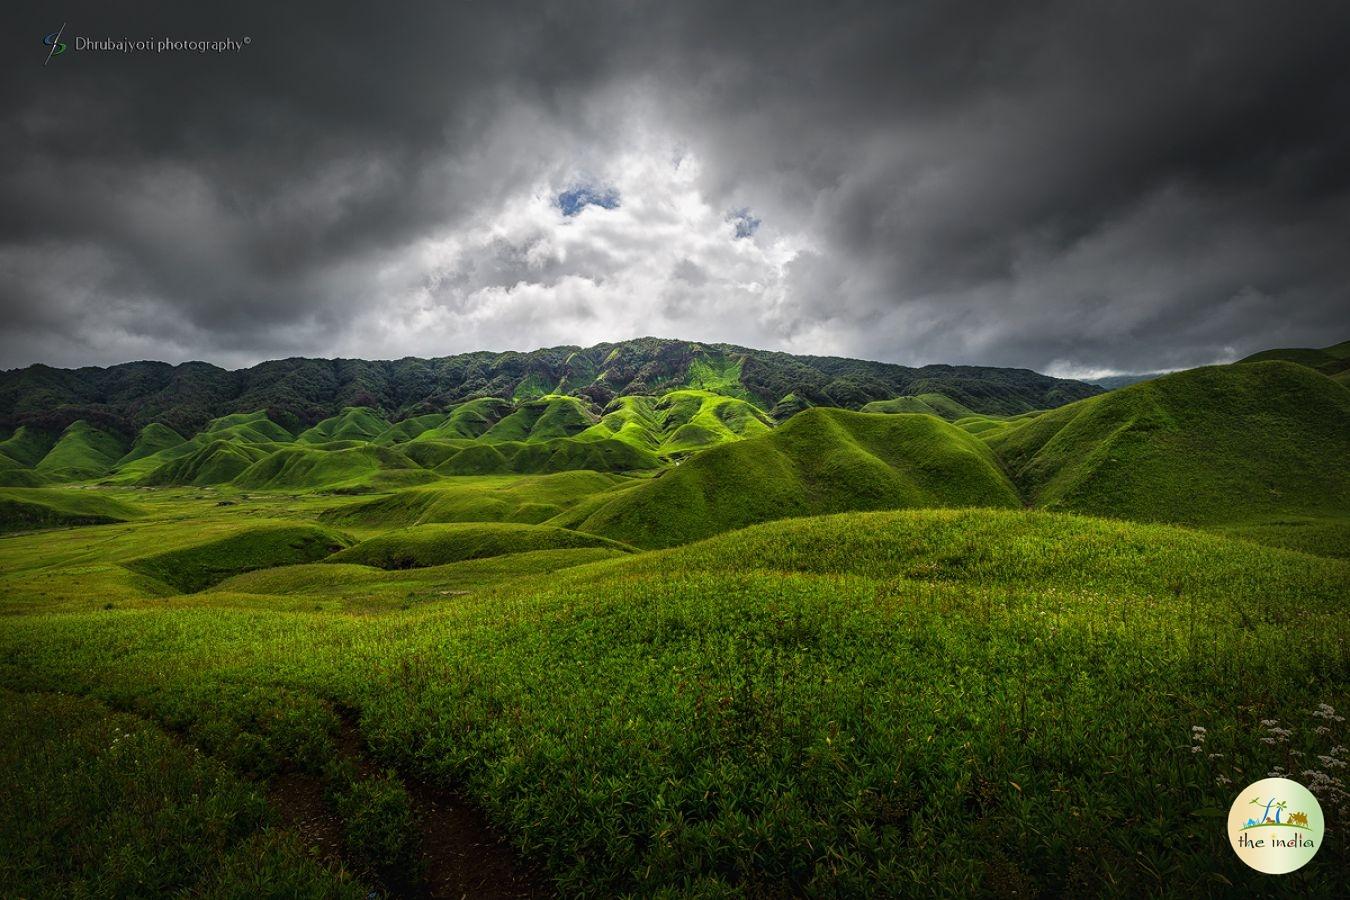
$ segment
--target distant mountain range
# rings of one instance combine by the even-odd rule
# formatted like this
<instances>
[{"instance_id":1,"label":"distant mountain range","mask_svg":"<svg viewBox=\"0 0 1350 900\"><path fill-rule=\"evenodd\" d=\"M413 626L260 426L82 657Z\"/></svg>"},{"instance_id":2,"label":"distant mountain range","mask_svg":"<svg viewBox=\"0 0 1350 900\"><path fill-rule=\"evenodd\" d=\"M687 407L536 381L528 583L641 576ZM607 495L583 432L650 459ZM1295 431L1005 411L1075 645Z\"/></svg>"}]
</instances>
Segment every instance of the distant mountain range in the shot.
<instances>
[{"instance_id":1,"label":"distant mountain range","mask_svg":"<svg viewBox=\"0 0 1350 900\"><path fill-rule=\"evenodd\" d=\"M350 407L367 407L395 420L444 410L465 400L492 397L518 401L549 395L575 396L599 413L620 396L660 395L686 387L749 400L777 420L814 405L857 410L873 402L938 393L972 412L1006 415L1056 407L1103 392L1100 387L1022 369L939 365L914 367L843 358L794 355L721 344L643 338L588 347L564 346L525 352L477 352L430 359L408 358L390 361L290 358L232 371L204 363L133 362L104 368L59 369L40 364L0 373L0 428L32 427L58 432L79 419L130 435L154 422L191 434L220 416L261 410L293 432L335 416Z\"/></svg>"}]
</instances>

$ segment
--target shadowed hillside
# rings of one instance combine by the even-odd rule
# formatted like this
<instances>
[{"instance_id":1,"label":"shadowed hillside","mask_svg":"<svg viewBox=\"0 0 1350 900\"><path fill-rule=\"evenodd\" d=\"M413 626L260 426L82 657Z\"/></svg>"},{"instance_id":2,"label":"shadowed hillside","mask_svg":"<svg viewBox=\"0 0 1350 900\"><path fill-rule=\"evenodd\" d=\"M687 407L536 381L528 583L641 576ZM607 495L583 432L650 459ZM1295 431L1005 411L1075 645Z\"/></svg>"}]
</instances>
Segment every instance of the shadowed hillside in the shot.
<instances>
[{"instance_id":1,"label":"shadowed hillside","mask_svg":"<svg viewBox=\"0 0 1350 900\"><path fill-rule=\"evenodd\" d=\"M671 546L754 523L780 518L852 510L936 506L1017 506L1017 494L986 447L967 433L930 415L875 415L814 408L799 414L768 435L718 447L696 456L657 479L577 507L554 521L644 547Z\"/></svg>"},{"instance_id":2,"label":"shadowed hillside","mask_svg":"<svg viewBox=\"0 0 1350 900\"><path fill-rule=\"evenodd\" d=\"M1022 369L939 365L915 367L831 357L806 357L721 344L645 338L588 347L555 347L524 353L477 352L433 359L408 358L392 361L293 359L269 361L245 370L229 371L198 362L178 366L149 362L66 370L39 365L0 373L0 426L28 424L55 433L80 417L118 427L129 435L155 421L184 434L195 432L215 417L263 410L295 434L325 422L319 437L325 442L345 428L347 437L369 438L380 420L437 414L454 405L478 398L498 398L507 403L557 395L580 397L595 414L619 396L661 395L680 389L702 390L752 402L767 411L781 405L787 415L808 404L852 408L898 396L937 393L980 413L1010 414L1053 407L1100 392L1099 388ZM344 411L352 407L369 407L376 419L354 422ZM523 439L514 425L506 440Z\"/></svg>"},{"instance_id":3,"label":"shadowed hillside","mask_svg":"<svg viewBox=\"0 0 1350 900\"><path fill-rule=\"evenodd\" d=\"M1012 427L989 432L988 440L1025 496L1037 506L1122 518L1200 524L1248 522L1295 514L1344 516L1350 502L1350 390L1298 364L1276 361L1195 369L1141 383L1030 418Z\"/></svg>"}]
</instances>

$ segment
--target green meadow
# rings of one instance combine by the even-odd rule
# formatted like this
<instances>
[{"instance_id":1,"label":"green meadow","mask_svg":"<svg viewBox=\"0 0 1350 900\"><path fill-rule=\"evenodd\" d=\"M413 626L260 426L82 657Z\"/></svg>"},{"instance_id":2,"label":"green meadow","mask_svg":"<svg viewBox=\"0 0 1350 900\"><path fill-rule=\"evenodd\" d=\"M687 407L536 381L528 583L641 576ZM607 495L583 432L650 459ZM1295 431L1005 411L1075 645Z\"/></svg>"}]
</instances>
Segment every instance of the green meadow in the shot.
<instances>
[{"instance_id":1,"label":"green meadow","mask_svg":"<svg viewBox=\"0 0 1350 900\"><path fill-rule=\"evenodd\" d=\"M798 399L758 402L738 361L696 358L683 378L600 404L528 377L506 392L400 416L358 405L303 426L259 411L221 415L194 431L151 422L131 434L81 419L56 432L25 424L0 434L0 849L3 896L945 896L1222 895L1273 890L1231 852L1223 822L1239 788L1277 771L1318 787L1328 844L1278 888L1300 896L1340 896L1350 867L1347 712L1350 707L1350 393L1332 348L1303 360L1280 356L1183 372L1034 412L919 389L849 410Z\"/></svg>"}]
</instances>

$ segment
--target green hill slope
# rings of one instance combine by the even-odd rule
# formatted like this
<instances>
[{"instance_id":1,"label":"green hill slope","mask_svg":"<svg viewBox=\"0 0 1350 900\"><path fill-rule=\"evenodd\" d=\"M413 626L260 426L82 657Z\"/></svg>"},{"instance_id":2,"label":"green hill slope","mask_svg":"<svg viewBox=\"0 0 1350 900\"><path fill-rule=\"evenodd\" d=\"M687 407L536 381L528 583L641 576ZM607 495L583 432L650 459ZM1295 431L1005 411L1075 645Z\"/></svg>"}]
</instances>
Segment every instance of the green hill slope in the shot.
<instances>
[{"instance_id":1,"label":"green hill slope","mask_svg":"<svg viewBox=\"0 0 1350 900\"><path fill-rule=\"evenodd\" d=\"M497 398L478 398L454 406L445 413L440 424L422 430L412 439L420 441L435 441L479 438L504 417L510 414L515 406L509 401Z\"/></svg>"},{"instance_id":2,"label":"green hill slope","mask_svg":"<svg viewBox=\"0 0 1350 900\"><path fill-rule=\"evenodd\" d=\"M390 424L368 407L347 407L338 415L324 420L298 435L295 439L298 443L317 444L345 440L372 441L389 430Z\"/></svg>"},{"instance_id":3,"label":"green hill slope","mask_svg":"<svg viewBox=\"0 0 1350 900\"><path fill-rule=\"evenodd\" d=\"M447 448L449 454L434 470L442 475L539 474L578 470L589 470L599 472L630 472L659 469L663 463L654 454L617 439L591 440L566 438L539 442L472 443L456 448Z\"/></svg>"},{"instance_id":4,"label":"green hill slope","mask_svg":"<svg viewBox=\"0 0 1350 900\"><path fill-rule=\"evenodd\" d=\"M620 543L598 536L551 526L510 523L421 524L386 533L359 543L328 558L332 563L353 563L385 569L403 569L437 566L460 561L540 550L597 547L620 550L631 549Z\"/></svg>"},{"instance_id":5,"label":"green hill slope","mask_svg":"<svg viewBox=\"0 0 1350 900\"><path fill-rule=\"evenodd\" d=\"M97 477L107 473L126 452L126 446L120 437L99 429L80 419L67 427L53 447L34 468L40 474L52 479L63 480L77 480Z\"/></svg>"},{"instance_id":6,"label":"green hill slope","mask_svg":"<svg viewBox=\"0 0 1350 900\"><path fill-rule=\"evenodd\" d=\"M331 509L320 516L322 521L333 524L369 527L396 527L416 524L491 521L537 524L559 514L585 499L601 494L627 482L621 478L592 471L569 471L549 475L515 478L458 479L427 487L399 491L380 498Z\"/></svg>"},{"instance_id":7,"label":"green hill slope","mask_svg":"<svg viewBox=\"0 0 1350 900\"><path fill-rule=\"evenodd\" d=\"M1019 506L1018 496L985 446L970 435L935 417L924 415L874 415L818 408L802 412L768 435L715 448L692 458L660 477L562 515L554 521L644 547L670 546L771 519L853 510L935 506Z\"/></svg>"},{"instance_id":8,"label":"green hill slope","mask_svg":"<svg viewBox=\"0 0 1350 900\"><path fill-rule=\"evenodd\" d=\"M265 457L275 445L244 443L216 438L184 455L165 462L141 477L137 483L152 486L185 485L207 486L231 481L259 460Z\"/></svg>"},{"instance_id":9,"label":"green hill slope","mask_svg":"<svg viewBox=\"0 0 1350 900\"><path fill-rule=\"evenodd\" d=\"M1122 518L1195 524L1251 522L1295 514L1345 516L1350 504L1350 390L1306 368L1287 362L1259 362L1241 365L1200 368L1170 375L1066 406L989 435L989 442L1026 496L1038 506Z\"/></svg>"},{"instance_id":10,"label":"green hill slope","mask_svg":"<svg viewBox=\"0 0 1350 900\"><path fill-rule=\"evenodd\" d=\"M1350 340L1321 349L1299 348L1272 349L1254 354L1239 361L1240 364L1276 360L1292 362L1317 370L1329 376L1335 377L1350 371Z\"/></svg>"},{"instance_id":11,"label":"green hill slope","mask_svg":"<svg viewBox=\"0 0 1350 900\"><path fill-rule=\"evenodd\" d=\"M0 455L12 461L18 466L29 468L35 467L56 443L57 435L26 426L21 426L5 440L0 442Z\"/></svg>"},{"instance_id":12,"label":"green hill slope","mask_svg":"<svg viewBox=\"0 0 1350 900\"><path fill-rule=\"evenodd\" d=\"M415 478L430 480L436 478L394 448L358 445L349 448L329 450L306 447L286 447L268 454L237 474L231 481L241 488L307 490L354 486L368 483L380 473L400 470Z\"/></svg>"},{"instance_id":13,"label":"green hill slope","mask_svg":"<svg viewBox=\"0 0 1350 900\"><path fill-rule=\"evenodd\" d=\"M952 422L975 415L973 411L961 404L939 393L927 393L922 395L897 397L889 400L871 402L863 406L860 411L870 413L925 413L938 416Z\"/></svg>"},{"instance_id":14,"label":"green hill slope","mask_svg":"<svg viewBox=\"0 0 1350 900\"><path fill-rule=\"evenodd\" d=\"M184 438L175 431L160 423L152 423L142 428L129 451L116 462L119 469L129 463L146 458L181 445L185 442Z\"/></svg>"},{"instance_id":15,"label":"green hill slope","mask_svg":"<svg viewBox=\"0 0 1350 900\"><path fill-rule=\"evenodd\" d=\"M513 412L499 420L482 436L482 440L493 443L543 441L569 437L579 434L594 424L595 418L578 398L558 395L550 395L520 403Z\"/></svg>"},{"instance_id":16,"label":"green hill slope","mask_svg":"<svg viewBox=\"0 0 1350 900\"><path fill-rule=\"evenodd\" d=\"M348 541L338 534L313 525L278 525L251 526L234 534L196 545L134 559L124 564L127 569L163 582L184 593L196 592L234 575L263 568L313 562L324 558L348 545Z\"/></svg>"},{"instance_id":17,"label":"green hill slope","mask_svg":"<svg viewBox=\"0 0 1350 900\"><path fill-rule=\"evenodd\" d=\"M141 516L141 511L133 505L87 490L80 491L55 489L0 488L0 533L67 526L117 523Z\"/></svg>"},{"instance_id":18,"label":"green hill slope","mask_svg":"<svg viewBox=\"0 0 1350 900\"><path fill-rule=\"evenodd\" d=\"M238 413L218 418L209 423L202 433L212 439L231 440L247 443L290 442L295 439L290 432L270 419L263 410L247 413Z\"/></svg>"}]
</instances>

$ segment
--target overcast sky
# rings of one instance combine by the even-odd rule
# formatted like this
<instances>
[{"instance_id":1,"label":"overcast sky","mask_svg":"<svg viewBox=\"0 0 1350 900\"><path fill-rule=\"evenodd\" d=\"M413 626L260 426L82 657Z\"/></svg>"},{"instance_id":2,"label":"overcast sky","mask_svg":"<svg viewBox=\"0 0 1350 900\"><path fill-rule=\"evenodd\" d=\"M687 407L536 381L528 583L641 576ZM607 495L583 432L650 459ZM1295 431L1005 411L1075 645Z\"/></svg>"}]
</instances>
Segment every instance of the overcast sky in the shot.
<instances>
[{"instance_id":1,"label":"overcast sky","mask_svg":"<svg viewBox=\"0 0 1350 900\"><path fill-rule=\"evenodd\" d=\"M1350 336L1350 3L1134 2L992 3L508 2L463 0L413 5L308 3L140 4L133 14L99 4L6 8L0 98L0 367L200 359L231 367L284 356L392 358L661 336L900 362L1011 365L1070 375L1167 369L1220 361L1272 346L1322 346ZM81 50L77 39L247 39L240 51L215 54ZM46 64L44 37L64 23L66 51Z\"/></svg>"}]
</instances>

